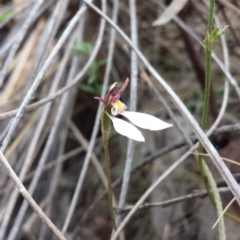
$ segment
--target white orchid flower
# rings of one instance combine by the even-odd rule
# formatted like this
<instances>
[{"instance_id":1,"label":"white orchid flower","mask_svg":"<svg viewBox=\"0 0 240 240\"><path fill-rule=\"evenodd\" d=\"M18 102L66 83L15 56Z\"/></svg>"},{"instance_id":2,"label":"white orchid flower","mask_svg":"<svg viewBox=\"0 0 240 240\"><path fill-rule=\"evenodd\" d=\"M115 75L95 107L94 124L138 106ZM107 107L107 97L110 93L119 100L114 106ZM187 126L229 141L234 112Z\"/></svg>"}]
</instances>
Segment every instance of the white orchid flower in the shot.
<instances>
[{"instance_id":1,"label":"white orchid flower","mask_svg":"<svg viewBox=\"0 0 240 240\"><path fill-rule=\"evenodd\" d=\"M111 120L116 131L120 134L125 136L129 138L140 142L144 142L145 140L141 132L135 126L153 131L162 130L172 126L172 125L165 122L151 115L143 113L126 111L126 105L119 100L123 92L128 85L129 79L126 79L125 83L119 91L116 85L118 83L115 83L111 86L105 100L99 97L94 97L98 100L104 103L105 107L104 111L105 111ZM120 119L115 116L122 115L135 125Z\"/></svg>"}]
</instances>

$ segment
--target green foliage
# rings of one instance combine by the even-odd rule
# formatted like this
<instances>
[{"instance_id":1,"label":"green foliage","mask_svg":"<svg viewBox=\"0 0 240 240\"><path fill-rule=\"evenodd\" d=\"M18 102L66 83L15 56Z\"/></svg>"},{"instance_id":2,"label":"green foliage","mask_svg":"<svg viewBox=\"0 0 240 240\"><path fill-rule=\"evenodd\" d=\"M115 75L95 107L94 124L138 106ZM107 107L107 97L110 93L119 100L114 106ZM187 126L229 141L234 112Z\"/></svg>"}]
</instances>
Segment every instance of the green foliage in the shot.
<instances>
[{"instance_id":1,"label":"green foliage","mask_svg":"<svg viewBox=\"0 0 240 240\"><path fill-rule=\"evenodd\" d=\"M205 45L208 50L210 50L212 46L213 43L217 40L224 34L226 30L229 26L226 26L220 30L219 27L217 27L211 31L211 36L210 33L208 31L206 32L205 37L202 41L204 45Z\"/></svg>"},{"instance_id":2,"label":"green foliage","mask_svg":"<svg viewBox=\"0 0 240 240\"><path fill-rule=\"evenodd\" d=\"M206 130L208 115L209 104L210 98L211 76L211 55L213 42L217 40L225 31L226 27L219 31L218 28L213 29L214 10L215 6L215 0L210 0L208 23L207 30L203 43L206 47L205 66L205 81L204 100L204 104L201 125L202 130ZM216 183L212 174L202 157L201 154L203 151L203 145L199 144L198 152L199 152L198 160L201 174L203 179L210 198L212 202L216 208L218 217L220 217L223 210L222 208L222 204L220 195L216 186ZM224 220L221 216L218 226L219 230L219 240L226 240L226 234L225 229Z\"/></svg>"},{"instance_id":3,"label":"green foliage","mask_svg":"<svg viewBox=\"0 0 240 240\"><path fill-rule=\"evenodd\" d=\"M4 20L11 18L9 17L13 16L14 12L11 10L6 12L5 12L1 14L0 15L0 23L6 21Z\"/></svg>"},{"instance_id":4,"label":"green foliage","mask_svg":"<svg viewBox=\"0 0 240 240\"><path fill-rule=\"evenodd\" d=\"M101 66L105 65L106 64L106 60L104 59L100 60L94 60L88 71L87 76L88 76L87 83L88 84L79 84L78 87L82 90L93 94L100 95L100 94L102 90L102 83L98 82L98 72ZM89 43L83 42L79 42L73 46L72 50L75 54L79 55L81 54L89 56L91 55L93 50L93 46Z\"/></svg>"},{"instance_id":5,"label":"green foliage","mask_svg":"<svg viewBox=\"0 0 240 240\"><path fill-rule=\"evenodd\" d=\"M108 115L105 111L105 109L103 109L101 115L101 122L102 136L104 151L105 160L105 164L106 174L108 182L108 195L109 209L112 223L115 230L117 229L117 226L115 220L115 215L113 207L113 195L111 175L110 163L109 148L108 139L109 135L109 131L110 119Z\"/></svg>"},{"instance_id":6,"label":"green foliage","mask_svg":"<svg viewBox=\"0 0 240 240\"><path fill-rule=\"evenodd\" d=\"M97 60L93 61L93 62L89 70L89 73L88 84L90 84L90 85L96 82L97 80L97 75L98 71L100 68L102 66L106 64L106 60L100 60L96 61Z\"/></svg>"},{"instance_id":7,"label":"green foliage","mask_svg":"<svg viewBox=\"0 0 240 240\"><path fill-rule=\"evenodd\" d=\"M72 51L76 54L81 54L90 55L92 53L93 49L92 45L89 43L83 42L79 42L77 43L73 46Z\"/></svg>"},{"instance_id":8,"label":"green foliage","mask_svg":"<svg viewBox=\"0 0 240 240\"><path fill-rule=\"evenodd\" d=\"M78 88L81 89L81 90L86 92L95 94L96 92L95 88L86 84L78 84Z\"/></svg>"},{"instance_id":9,"label":"green foliage","mask_svg":"<svg viewBox=\"0 0 240 240\"><path fill-rule=\"evenodd\" d=\"M203 43L206 47L207 48L209 49L209 47L211 44L211 37L208 31L207 31L203 40L202 41Z\"/></svg>"},{"instance_id":10,"label":"green foliage","mask_svg":"<svg viewBox=\"0 0 240 240\"><path fill-rule=\"evenodd\" d=\"M220 30L219 31L219 27L215 28L212 33L213 43L216 39L217 40L224 34L226 30L229 26L228 25L226 26Z\"/></svg>"}]
</instances>

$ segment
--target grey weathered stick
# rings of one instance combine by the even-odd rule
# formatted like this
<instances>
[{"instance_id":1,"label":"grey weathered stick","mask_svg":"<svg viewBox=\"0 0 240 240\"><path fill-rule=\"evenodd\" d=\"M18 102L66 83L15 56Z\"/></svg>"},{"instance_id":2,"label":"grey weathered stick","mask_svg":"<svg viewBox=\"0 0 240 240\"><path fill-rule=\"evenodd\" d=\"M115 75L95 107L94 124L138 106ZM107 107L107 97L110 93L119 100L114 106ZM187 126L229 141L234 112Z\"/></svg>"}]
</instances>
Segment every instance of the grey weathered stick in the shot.
<instances>
[{"instance_id":1,"label":"grey weathered stick","mask_svg":"<svg viewBox=\"0 0 240 240\"><path fill-rule=\"evenodd\" d=\"M7 40L0 50L0 59L6 54L14 43L16 39L17 34L19 34L21 30L20 28L19 32L16 33L16 35L11 36L11 38ZM35 15L33 21L33 22L37 19L45 12L48 7L50 7L54 0L50 0L46 1Z\"/></svg>"},{"instance_id":2,"label":"grey weathered stick","mask_svg":"<svg viewBox=\"0 0 240 240\"><path fill-rule=\"evenodd\" d=\"M240 89L236 80L229 71L224 65L222 61L219 58L213 51L212 53L212 57L221 69L227 78L228 80L234 88L240 99ZM201 47L205 48L205 47L201 41L201 38L188 26L178 17L176 15L173 19L179 26L180 27L193 38L199 43ZM164 5L162 2L155 0L153 1L156 3L164 9Z\"/></svg>"},{"instance_id":3,"label":"grey weathered stick","mask_svg":"<svg viewBox=\"0 0 240 240\"><path fill-rule=\"evenodd\" d=\"M88 168L92 153L95 144L97 133L99 128L101 109L102 111L102 104L99 104L92 133L91 138L89 143L89 147L85 158L84 161L82 169L78 179L77 185L69 208L62 230L62 232L66 232L70 223L71 219L77 203L82 187ZM101 22L99 31L99 35L97 39L97 42L94 49L98 50L100 48L103 35L103 32L105 28L105 22L101 18ZM108 76L107 79L104 75L102 94L102 97L104 97L106 93L107 89L108 81ZM104 13L106 10L106 1L102 0L102 7Z\"/></svg>"},{"instance_id":4,"label":"grey weathered stick","mask_svg":"<svg viewBox=\"0 0 240 240\"><path fill-rule=\"evenodd\" d=\"M15 184L19 191L26 200L30 205L33 209L39 216L42 221L47 224L47 226L51 229L58 239L62 240L66 240L66 238L64 236L56 227L52 222L41 209L34 200L28 192L15 173L5 157L1 151L0 152L0 159L2 164L3 164L7 171L9 175Z\"/></svg>"},{"instance_id":5,"label":"grey weathered stick","mask_svg":"<svg viewBox=\"0 0 240 240\"><path fill-rule=\"evenodd\" d=\"M66 129L64 135L68 134L67 133L68 126L67 124L71 116L71 114L74 103L75 95L77 90L76 88L71 91L71 92L67 94L68 98L65 97L68 102L67 108L65 103L59 105L59 110L57 111L64 111L65 113L63 114L65 119L63 122L61 119L62 124ZM71 67L68 74L67 81L68 82L72 81L72 80L78 71L80 62L81 62L81 58L79 56L75 56L72 60L71 63ZM84 14L81 20L78 24L78 28L75 30L75 34L77 34L76 38L76 42L82 39L86 14ZM83 147L79 147L78 149L71 151L72 153L71 155L69 151L69 153L62 156L58 159L62 158L63 160L63 156L67 157L66 155L69 157L74 154L79 153L80 148L81 150L85 149ZM61 165L60 161L59 161L55 170L57 173ZM56 188L58 184L55 179L54 183L51 183L52 187ZM66 137L66 136L62 136L63 140L62 144L64 148ZM43 171L45 170L48 165L50 168L50 164L53 164L53 161L45 165ZM50 195L50 199L51 201L52 192L51 190ZM62 129L60 125L58 129ZM43 226L43 232L45 228ZM45 238L41 238L39 239L43 239Z\"/></svg>"},{"instance_id":6,"label":"grey weathered stick","mask_svg":"<svg viewBox=\"0 0 240 240\"><path fill-rule=\"evenodd\" d=\"M43 0L38 0L33 7L33 8L30 12L20 31L15 39L15 42L10 51L9 55L8 55L6 60L0 73L0 87L2 87L3 81L4 79L10 64L11 64L12 60L14 57L23 39L34 19L34 18L43 2L45 1Z\"/></svg>"},{"instance_id":7,"label":"grey weathered stick","mask_svg":"<svg viewBox=\"0 0 240 240\"><path fill-rule=\"evenodd\" d=\"M56 136L60 133L62 134L59 136L61 140L61 152L59 152L59 156L63 153L65 144L67 139L68 129L68 123L70 120L72 115L72 111L77 90L77 88L75 88L70 91L64 95L59 106L56 114L62 116L58 119L60 123L61 124L58 124ZM54 179L52 177L51 182L51 188L49 192L50 198L50 204L48 204L47 209L50 213L52 209L52 208L55 204L53 201L53 195L57 188L59 183L59 179L61 175L61 165L63 164L58 164L56 168L54 169L55 175L56 175ZM67 81L67 82L71 82L75 75L78 70L79 66L80 58L76 55L72 60L72 62L70 70L68 74ZM78 22L79 27L75 30L75 35L77 32L77 37L82 35L82 24L84 24L85 14L84 14L82 19ZM46 237L44 237L46 230L47 232L47 228L45 225L41 225L41 230L39 235L39 239L46 239ZM56 137L51 139L53 140L51 141L55 141ZM78 38L76 38L75 41L76 43Z\"/></svg>"},{"instance_id":8,"label":"grey weathered stick","mask_svg":"<svg viewBox=\"0 0 240 240\"><path fill-rule=\"evenodd\" d=\"M21 169L19 178L23 183L23 181L28 170L31 164L33 156L34 156L36 149L37 144L38 146L39 140L39 139L46 124L47 118L48 120L48 115L51 108L51 104L44 106L44 109L39 110L39 116L41 116L40 120L33 135L30 145L28 149L26 157L23 165ZM15 188L9 199L9 202L4 215L1 226L0 231L0 239L3 239L13 212L18 196L19 192ZM50 89L49 95L53 94L57 89L62 77L61 70L62 72L64 68L67 63L68 56L64 58L62 62L66 63L65 64L65 65L62 64L59 71L57 76L56 76ZM58 2L60 3L56 6L56 10L60 8L59 4L62 2ZM14 240L14 237L10 238ZM4 177L3 182L5 179Z\"/></svg>"},{"instance_id":9,"label":"grey weathered stick","mask_svg":"<svg viewBox=\"0 0 240 240\"><path fill-rule=\"evenodd\" d=\"M36 53L33 60L34 61L31 72L30 71L29 77L30 75L29 80L25 87L25 89L29 89L29 82L31 85L39 69L42 65L47 55L51 49L51 47L52 41L57 32L62 21L64 17L69 0L65 0L63 1L59 1L56 5L53 12L50 17L48 21L47 26L45 27L39 43L36 50Z\"/></svg>"},{"instance_id":10,"label":"grey weathered stick","mask_svg":"<svg viewBox=\"0 0 240 240\"><path fill-rule=\"evenodd\" d=\"M53 100L58 97L71 88L75 86L75 85L79 80L82 76L83 75L79 73L72 82L72 83L67 86L64 87L51 96L34 103L26 107L25 111L30 111L39 107ZM220 67L230 83L233 85L237 93L239 92L240 94L240 90L236 80L226 68L224 65L217 56L217 55L213 53L212 56L215 61L219 66ZM174 19L179 26L185 31L191 35L202 47L204 47L202 43L201 44L201 39L180 19L178 17L174 17ZM0 120L2 120L10 118L16 115L18 109L4 113L0 114ZM155 2L159 4L157 0Z\"/></svg>"},{"instance_id":11,"label":"grey weathered stick","mask_svg":"<svg viewBox=\"0 0 240 240\"><path fill-rule=\"evenodd\" d=\"M81 7L72 19L60 38L53 50L41 69L33 83L22 103L13 122L12 123L8 132L3 142L1 150L4 152L18 123L27 105L31 99L40 83L43 77L47 70L48 69L55 58L57 54L71 33L76 24L80 17L85 11L87 7Z\"/></svg>"},{"instance_id":12,"label":"grey weathered stick","mask_svg":"<svg viewBox=\"0 0 240 240\"><path fill-rule=\"evenodd\" d=\"M46 144L43 152L40 159L36 170L31 183L28 190L30 194L33 194L34 192L44 167L48 155L50 151L61 120L63 114L63 110L66 103L66 97L67 97L69 93L67 94L62 96L62 98L57 112L55 118L54 122L52 127ZM61 80L67 65L69 57L71 52L71 48L74 42L76 35L74 34L69 42L65 53L60 65L60 69L56 74L53 84L50 90L50 93L55 92ZM15 220L14 224L11 230L7 239L15 239L15 237L17 233L28 206L27 202L23 202L21 206L18 214ZM43 116L45 116L45 121L51 108L51 104L46 106L43 113ZM25 177L26 170L25 170L23 178ZM44 120L44 122L41 126L43 127L45 122ZM41 120L43 119L42 117ZM33 154L34 150L32 153Z\"/></svg>"},{"instance_id":13,"label":"grey weathered stick","mask_svg":"<svg viewBox=\"0 0 240 240\"><path fill-rule=\"evenodd\" d=\"M59 164L60 164L74 156L84 151L84 149L81 145L81 147L78 147L74 149L67 153L60 156L56 159L51 161L45 165L43 171L45 171ZM27 174L24 180L24 182L30 180L34 175L35 171L31 171L31 172Z\"/></svg>"},{"instance_id":14,"label":"grey weathered stick","mask_svg":"<svg viewBox=\"0 0 240 240\"><path fill-rule=\"evenodd\" d=\"M134 143L132 139L128 139L127 153L126 157L126 161L123 175L123 179L121 189L118 206L120 208L122 208L125 204L130 178L132 164L134 152ZM131 54L131 68L130 89L130 102L129 107L130 111L136 111L137 105L137 89L138 83L137 85L138 77L138 59L136 54L132 49ZM131 39L133 44L138 47L138 36L137 23L136 8L136 4L135 0L129 0L130 16ZM119 213L116 218L116 224L119 225L121 221L121 216Z\"/></svg>"},{"instance_id":15,"label":"grey weathered stick","mask_svg":"<svg viewBox=\"0 0 240 240\"><path fill-rule=\"evenodd\" d=\"M6 25L19 14L30 8L33 4L35 2L31 1L33 2L27 2L27 4L23 6L18 10L16 11L10 16L2 22L0 24L0 29L1 29Z\"/></svg>"},{"instance_id":16,"label":"grey weathered stick","mask_svg":"<svg viewBox=\"0 0 240 240\"><path fill-rule=\"evenodd\" d=\"M199 198L203 198L208 196L208 192L205 190L199 190L193 193L182 196L172 199L166 200L166 201L151 203L145 203L139 206L139 209L144 209L154 207L162 207L164 208L172 205L184 201L191 199ZM134 205L127 205L127 206L121 209L117 208L116 211L122 213L123 213L132 209ZM226 193L230 192L230 189L227 187L222 187L217 190L221 193Z\"/></svg>"},{"instance_id":17,"label":"grey weathered stick","mask_svg":"<svg viewBox=\"0 0 240 240\"><path fill-rule=\"evenodd\" d=\"M140 205L142 205L145 200L147 199L154 189L158 186L160 182L164 179L181 163L185 160L186 156L186 154L184 154L184 155L168 168L145 192L137 202L124 219L118 228L111 240L115 240L119 237L118 236L130 219L134 214L136 212Z\"/></svg>"}]
</instances>

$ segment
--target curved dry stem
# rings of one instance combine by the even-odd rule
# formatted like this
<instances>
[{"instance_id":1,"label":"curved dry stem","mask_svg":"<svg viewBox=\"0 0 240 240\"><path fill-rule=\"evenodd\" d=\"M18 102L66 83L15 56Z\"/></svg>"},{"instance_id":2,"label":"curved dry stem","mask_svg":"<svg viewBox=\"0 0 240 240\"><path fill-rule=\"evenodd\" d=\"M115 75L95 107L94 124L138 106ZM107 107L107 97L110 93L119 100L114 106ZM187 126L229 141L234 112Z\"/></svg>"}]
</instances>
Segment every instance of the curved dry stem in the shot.
<instances>
[{"instance_id":1,"label":"curved dry stem","mask_svg":"<svg viewBox=\"0 0 240 240\"><path fill-rule=\"evenodd\" d=\"M95 143L99 126L99 122L102 106L102 104L99 104L97 115L95 121L91 138L86 156L84 160L83 166L80 174L78 180L74 193L68 212L63 226L62 231L64 233L66 232L69 225L76 206L80 193L88 168L88 167L92 153ZM101 45L104 31L105 27L105 22L102 18L101 21L96 43L91 55L87 63L82 70L78 75L73 81L81 74L85 73L91 65L91 64L95 58ZM107 89L108 80L107 78L103 84L103 91L102 93L103 97L105 96ZM102 7L104 13L106 10L106 1L102 0ZM82 6L86 7L85 5Z\"/></svg>"},{"instance_id":2,"label":"curved dry stem","mask_svg":"<svg viewBox=\"0 0 240 240\"><path fill-rule=\"evenodd\" d=\"M19 177L22 183L28 170L32 162L33 157L35 153L37 145L39 144L39 139L46 125L46 122L51 108L51 104L46 106L45 105L44 109L39 109L39 116L41 116L40 120L37 126L31 142L23 165ZM18 198L19 193L17 189L14 189L14 190L9 199L10 199L1 225L0 232L0 238L1 240L4 236L6 231L14 208L17 200ZM73 35L72 39L72 43L71 41L68 44L68 49L62 61L60 69L54 80L49 92L49 95L53 94L57 89L62 79L62 74L64 70L68 60L70 52L70 48L72 44L74 37ZM18 231L18 227L14 227L15 231L17 229ZM10 239L14 239L13 235ZM58 9L58 6L56 6L56 9Z\"/></svg>"},{"instance_id":3,"label":"curved dry stem","mask_svg":"<svg viewBox=\"0 0 240 240\"><path fill-rule=\"evenodd\" d=\"M171 199L165 201L159 202L149 203L147 202L140 205L138 209L143 209L155 207L161 207L165 208L171 206L180 202L186 201L192 199L199 198L203 198L208 197L208 192L205 190L196 190L196 192L182 196ZM127 206L121 209L117 208L115 210L122 213L130 211L134 206L135 205L127 205ZM220 187L222 188L218 188L219 193L229 193L230 191L231 190L227 187Z\"/></svg>"},{"instance_id":4,"label":"curved dry stem","mask_svg":"<svg viewBox=\"0 0 240 240\"><path fill-rule=\"evenodd\" d=\"M42 221L51 229L58 239L62 240L66 240L66 238L64 236L56 227L52 222L41 209L34 200L28 192L9 164L7 159L5 157L1 151L0 152L0 158L2 163L8 172L9 175L15 184L15 185L24 198L30 205L39 216Z\"/></svg>"},{"instance_id":5,"label":"curved dry stem","mask_svg":"<svg viewBox=\"0 0 240 240\"><path fill-rule=\"evenodd\" d=\"M13 45L7 58L1 70L0 75L0 87L2 87L3 81L7 72L8 69L19 47L24 38L24 37L32 23L36 15L44 1L45 0L38 0L33 7L33 8L30 12L20 31L15 39L14 45Z\"/></svg>"},{"instance_id":6,"label":"curved dry stem","mask_svg":"<svg viewBox=\"0 0 240 240\"><path fill-rule=\"evenodd\" d=\"M9 130L5 138L4 139L1 150L4 152L5 151L19 121L20 121L21 117L24 112L25 109L32 97L39 85L43 77L47 70L50 66L61 48L71 33L72 31L79 19L85 11L86 9L86 5L85 7L81 7L75 15L70 22L68 26L65 30L48 58L39 72L37 76L23 101L16 115L16 116L12 122Z\"/></svg>"},{"instance_id":7,"label":"curved dry stem","mask_svg":"<svg viewBox=\"0 0 240 240\"><path fill-rule=\"evenodd\" d=\"M61 122L64 117L66 106L68 103L67 98L68 100L69 95L73 96L75 95L70 93L72 92L68 92L67 94L63 95L59 104L59 107L54 119L53 125L50 132L44 149L40 159L36 170L28 190L30 194L33 194L36 188L41 175L48 156L52 148L52 144L55 142L54 140L58 131ZM71 50L71 46L72 46L76 38L76 34L74 34L68 44L66 52L64 56L61 64L60 71L58 71L56 75L55 80L50 91L52 91L51 92L56 90L66 68L65 67L68 61ZM21 206L18 214L15 220L15 223L7 239L15 239L16 236L24 216L27 210L28 206L27 202L23 202ZM51 105L47 105L44 111L45 118L47 118L49 112L51 108ZM34 151L30 154L31 159L34 152ZM67 81L70 83L71 79ZM42 126L44 127L44 122ZM35 150L35 148L32 149ZM41 120L43 119L42 117Z\"/></svg>"},{"instance_id":8,"label":"curved dry stem","mask_svg":"<svg viewBox=\"0 0 240 240\"><path fill-rule=\"evenodd\" d=\"M130 178L131 171L134 152L134 143L132 139L128 139L127 151L126 160L125 166L123 174L123 178L120 195L118 207L120 208L124 206L125 204ZM131 52L131 68L130 95L130 102L129 107L130 111L136 111L137 103L137 93L138 61L137 56L133 50ZM138 47L138 37L136 9L136 4L135 0L129 0L130 13L131 19L130 23L131 31L131 39L134 45ZM117 215L116 222L118 226L121 221L121 215Z\"/></svg>"}]
</instances>

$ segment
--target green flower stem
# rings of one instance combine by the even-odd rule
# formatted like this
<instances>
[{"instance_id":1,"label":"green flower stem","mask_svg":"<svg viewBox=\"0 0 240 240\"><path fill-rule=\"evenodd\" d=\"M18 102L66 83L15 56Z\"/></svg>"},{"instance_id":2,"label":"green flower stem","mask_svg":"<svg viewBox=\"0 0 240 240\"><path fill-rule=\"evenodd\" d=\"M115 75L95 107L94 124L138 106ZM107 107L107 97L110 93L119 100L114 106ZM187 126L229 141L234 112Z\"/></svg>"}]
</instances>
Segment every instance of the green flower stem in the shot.
<instances>
[{"instance_id":1,"label":"green flower stem","mask_svg":"<svg viewBox=\"0 0 240 240\"><path fill-rule=\"evenodd\" d=\"M204 131L206 130L208 114L209 110L210 91L211 83L211 52L212 46L206 46L206 51L205 70L205 81L204 100L204 104L202 118L201 123L201 127ZM208 183L208 177L206 176L205 169L206 167L203 159L201 155L202 151L203 153L203 148L201 144L200 143L198 150L199 154L198 159L200 170L201 173L204 180L205 185L212 202L214 202L214 197L211 191L211 189ZM215 1L211 1L211 3L213 2Z\"/></svg>"},{"instance_id":2,"label":"green flower stem","mask_svg":"<svg viewBox=\"0 0 240 240\"><path fill-rule=\"evenodd\" d=\"M213 28L214 12L215 4L215 0L211 0L210 2L209 13L208 20L208 24L207 29L208 27L208 32L211 33Z\"/></svg>"},{"instance_id":3,"label":"green flower stem","mask_svg":"<svg viewBox=\"0 0 240 240\"><path fill-rule=\"evenodd\" d=\"M207 32L205 36L206 54L205 63L205 80L204 101L204 105L201 124L202 130L206 130L208 114L209 110L210 91L211 83L211 56L213 40L212 35L213 28L214 12L215 0L211 0L210 3L208 21ZM207 165L203 159L201 155L203 148L200 143L198 150L199 154L198 159L200 170L202 176L207 190L210 198L212 202L216 208L218 217L222 213L223 209L222 208L222 204L220 196L213 176ZM219 223L219 240L226 240L226 236L225 229L224 220L222 217Z\"/></svg>"},{"instance_id":4,"label":"green flower stem","mask_svg":"<svg viewBox=\"0 0 240 240\"><path fill-rule=\"evenodd\" d=\"M221 198L214 178L208 167L204 161L203 162L204 174L205 174L207 181L207 188L211 189L211 193L209 190L207 190L209 194L211 200L216 208L218 217L221 216L222 212L223 212ZM226 240L226 235L225 228L224 219L222 216L218 224L219 232L219 239L222 240Z\"/></svg>"},{"instance_id":5,"label":"green flower stem","mask_svg":"<svg viewBox=\"0 0 240 240\"><path fill-rule=\"evenodd\" d=\"M206 130L207 122L209 107L210 94L211 80L211 61L212 43L213 43L212 38L213 19L214 15L214 10L215 0L211 0L210 4L208 22L208 30L206 36L211 41L207 41L208 43L208 45L206 47L205 68L205 81L204 100L204 104L203 113L202 117L201 126L203 130Z\"/></svg>"},{"instance_id":6,"label":"green flower stem","mask_svg":"<svg viewBox=\"0 0 240 240\"><path fill-rule=\"evenodd\" d=\"M211 61L212 41L212 34L214 11L215 0L211 0L210 3L207 31L205 38L207 40L206 43L206 47L205 68L205 81L204 100L204 104L202 117L201 124L201 129L206 130L208 114L209 110L210 93L211 81ZM214 197L211 191L211 189L208 183L208 178L205 171L206 165L202 157L201 153L203 152L203 148L201 144L199 144L198 153L199 151L198 160L201 174L203 178L206 188L211 199L214 204Z\"/></svg>"},{"instance_id":7,"label":"green flower stem","mask_svg":"<svg viewBox=\"0 0 240 240\"><path fill-rule=\"evenodd\" d=\"M109 117L105 111L106 110L103 110L101 116L101 121L102 135L103 143L105 158L105 164L106 172L108 183L108 193L109 207L111 220L114 228L116 230L117 228L115 220L115 216L113 206L113 194L111 185L112 185L110 168L110 164L109 149L108 142L109 124L110 120Z\"/></svg>"}]
</instances>

